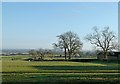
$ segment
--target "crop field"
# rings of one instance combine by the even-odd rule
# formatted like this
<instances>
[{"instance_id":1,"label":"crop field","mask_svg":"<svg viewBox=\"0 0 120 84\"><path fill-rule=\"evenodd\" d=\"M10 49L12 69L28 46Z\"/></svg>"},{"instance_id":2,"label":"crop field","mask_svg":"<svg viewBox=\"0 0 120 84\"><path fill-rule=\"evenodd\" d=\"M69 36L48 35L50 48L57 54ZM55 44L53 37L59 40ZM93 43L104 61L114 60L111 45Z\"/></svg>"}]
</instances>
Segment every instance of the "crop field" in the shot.
<instances>
[{"instance_id":1,"label":"crop field","mask_svg":"<svg viewBox=\"0 0 120 84\"><path fill-rule=\"evenodd\" d=\"M2 57L2 82L3 84L10 83L15 83L13 84L19 83L24 84L28 83L43 84L47 83L47 84L66 83L72 83L70 84L81 83L86 84L91 83L91 82L95 84L95 83L102 84L100 83L109 84L120 84L119 75L119 69L120 63L119 65L117 61L100 61L82 62L62 61L25 61L22 59L29 57L27 56L14 56L15 60L12 60L10 59L14 57L12 56L6 56Z\"/></svg>"}]
</instances>

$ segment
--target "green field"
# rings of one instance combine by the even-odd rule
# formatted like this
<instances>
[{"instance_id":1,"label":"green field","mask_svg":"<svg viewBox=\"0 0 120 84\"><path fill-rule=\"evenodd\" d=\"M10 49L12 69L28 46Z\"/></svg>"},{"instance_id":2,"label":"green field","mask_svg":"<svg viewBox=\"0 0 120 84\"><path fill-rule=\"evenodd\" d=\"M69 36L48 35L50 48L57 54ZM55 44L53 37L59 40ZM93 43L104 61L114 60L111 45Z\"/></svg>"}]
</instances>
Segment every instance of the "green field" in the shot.
<instances>
[{"instance_id":1,"label":"green field","mask_svg":"<svg viewBox=\"0 0 120 84\"><path fill-rule=\"evenodd\" d=\"M119 62L107 61L102 61L84 62L79 62L61 61L26 61L22 60L29 57L27 56L14 56L15 60L12 60L10 59L14 57L12 56L5 56L7 57L2 57L2 79L3 83L21 83L22 81L22 84L25 83L29 82L30 83L44 83L52 84L61 83L83 83L83 84L92 82L93 83L97 83L102 84L100 83L113 84L118 84L120 83L119 78L119 73L118 71L120 64L117 63Z\"/></svg>"}]
</instances>

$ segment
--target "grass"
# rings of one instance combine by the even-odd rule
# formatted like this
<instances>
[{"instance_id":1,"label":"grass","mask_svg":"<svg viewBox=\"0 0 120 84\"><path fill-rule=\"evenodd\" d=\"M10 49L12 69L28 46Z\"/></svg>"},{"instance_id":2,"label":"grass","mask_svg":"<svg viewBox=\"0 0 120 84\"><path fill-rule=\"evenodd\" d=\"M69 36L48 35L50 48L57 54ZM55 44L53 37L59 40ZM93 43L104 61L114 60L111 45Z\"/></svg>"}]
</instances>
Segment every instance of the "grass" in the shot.
<instances>
[{"instance_id":1,"label":"grass","mask_svg":"<svg viewBox=\"0 0 120 84\"><path fill-rule=\"evenodd\" d=\"M3 81L5 77L6 78L8 78L4 80L11 82L15 81L18 82L24 81L25 82L26 82L30 81L28 82L44 82L48 81L46 82L50 81L55 82L59 81L60 82L64 82L72 80L81 81L96 80L101 81L106 80L106 81L111 79L115 81L116 80L117 82L117 79L118 75L116 74L90 74L92 73L86 74L82 74L84 73L80 74L79 73L75 74L68 73L62 74L58 73L54 74L46 73L48 74L44 73L40 74L41 73L34 74L36 73L30 74L26 73L28 74L16 74L18 75L14 74L4 74L3 77L4 75Z\"/></svg>"},{"instance_id":2,"label":"grass","mask_svg":"<svg viewBox=\"0 0 120 84\"><path fill-rule=\"evenodd\" d=\"M100 61L86 62L82 62L58 61L36 61L38 62L30 61L32 62L22 60L23 58L27 58L27 56L16 56L14 61L10 60L12 57L12 56L10 57L2 57L2 75L3 83L14 83L18 82L20 83L21 81L27 83L25 82L36 83L48 83L48 82L53 84L54 83L60 82L73 83L88 83L90 82L95 83L97 82L111 84L116 83L114 84L119 84L119 78L118 80L119 75L118 70L120 64L119 64L116 62L110 62L104 61L106 62Z\"/></svg>"}]
</instances>

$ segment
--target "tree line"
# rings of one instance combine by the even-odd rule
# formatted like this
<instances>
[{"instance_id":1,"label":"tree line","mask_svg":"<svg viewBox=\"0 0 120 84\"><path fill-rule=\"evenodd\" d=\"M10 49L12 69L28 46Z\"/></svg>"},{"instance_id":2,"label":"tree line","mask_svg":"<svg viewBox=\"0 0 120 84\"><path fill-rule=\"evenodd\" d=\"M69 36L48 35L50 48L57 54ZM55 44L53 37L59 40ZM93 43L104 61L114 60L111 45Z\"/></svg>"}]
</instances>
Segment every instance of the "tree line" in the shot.
<instances>
[{"instance_id":1,"label":"tree line","mask_svg":"<svg viewBox=\"0 0 120 84\"><path fill-rule=\"evenodd\" d=\"M108 28L110 27L104 27L103 30L99 30L99 28L95 27L93 29L93 33L88 34L85 36L85 40L90 42L91 44L95 46L97 50L101 51L103 56L104 56L104 59L107 59L108 52L114 49L118 49L120 48L117 42L116 41L117 38L115 33ZM53 47L58 48L62 50L63 50L64 54L65 60L70 60L71 58L71 56L80 56L80 52L83 46L83 44L78 35L75 33L71 31L69 31L64 33L63 33L57 36L58 40L58 42L57 43L53 43ZM46 53L47 55L48 53L50 54L53 52L49 51L42 51L42 53L39 49L39 51L32 50L29 52L33 57L35 60L38 56L39 58L39 59L43 60Z\"/></svg>"}]
</instances>

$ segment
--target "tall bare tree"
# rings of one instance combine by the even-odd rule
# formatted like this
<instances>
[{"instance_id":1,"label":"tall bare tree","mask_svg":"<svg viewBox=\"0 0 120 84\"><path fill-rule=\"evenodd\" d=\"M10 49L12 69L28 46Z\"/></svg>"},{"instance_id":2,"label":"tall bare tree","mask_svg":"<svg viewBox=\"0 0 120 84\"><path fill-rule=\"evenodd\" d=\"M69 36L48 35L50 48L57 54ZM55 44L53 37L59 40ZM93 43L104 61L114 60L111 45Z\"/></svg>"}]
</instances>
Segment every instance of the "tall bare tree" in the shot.
<instances>
[{"instance_id":1,"label":"tall bare tree","mask_svg":"<svg viewBox=\"0 0 120 84\"><path fill-rule=\"evenodd\" d=\"M59 48L64 50L65 58L66 61L67 57L67 46L68 48L67 43L67 39L65 34L66 33L62 34L56 37L58 37L58 43L56 44L57 43L52 44L56 47L60 47Z\"/></svg>"},{"instance_id":2,"label":"tall bare tree","mask_svg":"<svg viewBox=\"0 0 120 84\"><path fill-rule=\"evenodd\" d=\"M62 34L56 37L58 37L58 43L53 45L55 45L55 46L60 48L64 50L65 56L65 61L67 58L67 52L70 60L71 58L71 56L74 55L81 53L80 52L81 47L82 48L83 43L82 43L77 35L77 34L74 33L70 31L67 32Z\"/></svg>"},{"instance_id":3,"label":"tall bare tree","mask_svg":"<svg viewBox=\"0 0 120 84\"><path fill-rule=\"evenodd\" d=\"M95 45L95 46L103 51L104 58L107 59L107 57L108 51L113 49L114 47L114 42L116 38L115 34L114 33L114 32L109 30L109 27L105 27L102 31L98 31L100 30L96 27L93 28L94 32L95 33L89 34L84 38L87 39L89 41L90 41L91 44Z\"/></svg>"}]
</instances>

